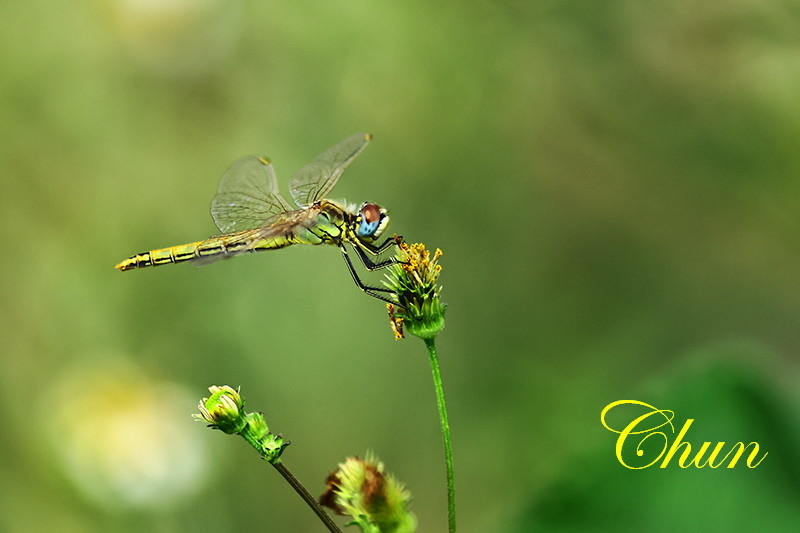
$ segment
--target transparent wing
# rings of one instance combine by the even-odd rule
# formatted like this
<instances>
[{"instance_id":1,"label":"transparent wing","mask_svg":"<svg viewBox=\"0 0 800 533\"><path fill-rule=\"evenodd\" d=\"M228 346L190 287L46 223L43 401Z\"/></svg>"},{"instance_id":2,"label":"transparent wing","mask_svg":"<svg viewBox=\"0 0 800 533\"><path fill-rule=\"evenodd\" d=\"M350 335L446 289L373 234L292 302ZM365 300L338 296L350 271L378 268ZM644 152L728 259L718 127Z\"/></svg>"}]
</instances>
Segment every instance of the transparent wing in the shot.
<instances>
[{"instance_id":1,"label":"transparent wing","mask_svg":"<svg viewBox=\"0 0 800 533\"><path fill-rule=\"evenodd\" d=\"M261 226L270 217L292 209L278 191L276 174L273 167L267 159L253 156L238 159L221 178L217 193L211 204L211 215L218 228L225 233L251 229Z\"/></svg>"},{"instance_id":2,"label":"transparent wing","mask_svg":"<svg viewBox=\"0 0 800 533\"><path fill-rule=\"evenodd\" d=\"M290 183L290 193L295 202L301 207L309 206L316 201L324 198L333 188L344 170L361 152L373 137L369 134L359 134L348 138L321 154L313 161L294 174Z\"/></svg>"},{"instance_id":3,"label":"transparent wing","mask_svg":"<svg viewBox=\"0 0 800 533\"><path fill-rule=\"evenodd\" d=\"M282 248L297 243L296 236L298 231L307 226L313 217L309 217L307 213L300 211L290 211L267 218L260 227L212 237L197 244L196 257L192 259L195 265L204 265L232 257L247 252Z\"/></svg>"}]
</instances>

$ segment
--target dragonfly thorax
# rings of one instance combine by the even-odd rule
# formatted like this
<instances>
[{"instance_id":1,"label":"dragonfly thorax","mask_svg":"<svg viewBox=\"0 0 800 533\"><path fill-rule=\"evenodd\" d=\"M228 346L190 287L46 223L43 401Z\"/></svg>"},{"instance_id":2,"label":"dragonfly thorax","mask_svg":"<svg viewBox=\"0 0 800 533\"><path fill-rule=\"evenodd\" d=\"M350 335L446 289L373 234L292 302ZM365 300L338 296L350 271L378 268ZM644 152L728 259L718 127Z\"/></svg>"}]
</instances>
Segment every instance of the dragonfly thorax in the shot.
<instances>
[{"instance_id":1,"label":"dragonfly thorax","mask_svg":"<svg viewBox=\"0 0 800 533\"><path fill-rule=\"evenodd\" d=\"M389 222L389 217L386 210L374 203L368 202L361 205L355 220L356 234L360 239L370 241L377 239L382 234Z\"/></svg>"}]
</instances>

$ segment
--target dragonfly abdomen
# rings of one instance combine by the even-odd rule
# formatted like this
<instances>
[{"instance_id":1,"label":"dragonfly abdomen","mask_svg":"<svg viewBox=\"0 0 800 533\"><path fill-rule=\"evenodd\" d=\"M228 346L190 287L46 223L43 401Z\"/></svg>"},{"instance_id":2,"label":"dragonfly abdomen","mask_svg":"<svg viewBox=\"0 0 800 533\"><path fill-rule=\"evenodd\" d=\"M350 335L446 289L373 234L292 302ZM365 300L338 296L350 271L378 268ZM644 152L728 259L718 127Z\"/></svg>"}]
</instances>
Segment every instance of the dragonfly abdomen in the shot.
<instances>
[{"instance_id":1,"label":"dragonfly abdomen","mask_svg":"<svg viewBox=\"0 0 800 533\"><path fill-rule=\"evenodd\" d=\"M240 252L248 251L248 243L243 241L227 242L221 238L213 238L202 241L143 252L125 260L114 267L122 271L139 268L196 260L202 262L210 262L227 257Z\"/></svg>"}]
</instances>

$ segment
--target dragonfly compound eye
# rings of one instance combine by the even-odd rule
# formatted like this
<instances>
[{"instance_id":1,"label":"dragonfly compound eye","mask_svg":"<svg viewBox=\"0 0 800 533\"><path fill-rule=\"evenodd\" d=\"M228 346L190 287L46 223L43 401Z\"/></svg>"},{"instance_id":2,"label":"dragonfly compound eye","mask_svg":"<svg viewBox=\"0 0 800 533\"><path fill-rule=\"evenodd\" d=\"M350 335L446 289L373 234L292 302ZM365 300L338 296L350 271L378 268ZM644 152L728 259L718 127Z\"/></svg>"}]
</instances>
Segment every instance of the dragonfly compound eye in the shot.
<instances>
[{"instance_id":1,"label":"dragonfly compound eye","mask_svg":"<svg viewBox=\"0 0 800 533\"><path fill-rule=\"evenodd\" d=\"M379 236L388 221L385 210L381 209L376 203L365 203L360 210L360 221L357 232L360 237L375 238Z\"/></svg>"}]
</instances>

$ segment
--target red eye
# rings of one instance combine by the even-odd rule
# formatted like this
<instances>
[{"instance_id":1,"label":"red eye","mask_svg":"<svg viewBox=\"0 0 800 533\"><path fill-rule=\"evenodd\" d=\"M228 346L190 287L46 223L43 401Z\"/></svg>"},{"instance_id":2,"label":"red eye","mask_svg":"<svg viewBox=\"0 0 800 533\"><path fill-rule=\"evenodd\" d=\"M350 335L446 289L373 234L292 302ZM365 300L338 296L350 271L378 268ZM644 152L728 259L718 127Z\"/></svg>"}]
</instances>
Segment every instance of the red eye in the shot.
<instances>
[{"instance_id":1,"label":"red eye","mask_svg":"<svg viewBox=\"0 0 800 533\"><path fill-rule=\"evenodd\" d=\"M363 218L367 223L371 224L380 220L381 213L379 208L377 204L373 203L367 203L361 208L361 213Z\"/></svg>"}]
</instances>

